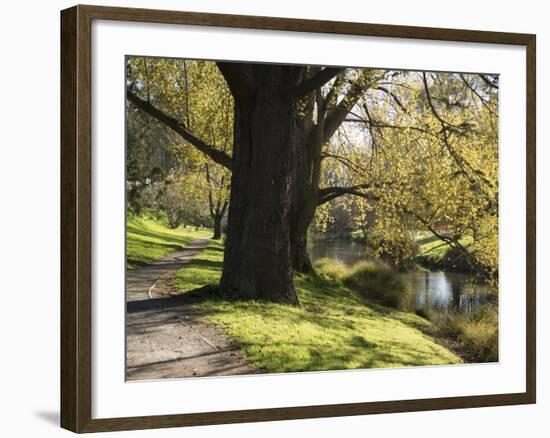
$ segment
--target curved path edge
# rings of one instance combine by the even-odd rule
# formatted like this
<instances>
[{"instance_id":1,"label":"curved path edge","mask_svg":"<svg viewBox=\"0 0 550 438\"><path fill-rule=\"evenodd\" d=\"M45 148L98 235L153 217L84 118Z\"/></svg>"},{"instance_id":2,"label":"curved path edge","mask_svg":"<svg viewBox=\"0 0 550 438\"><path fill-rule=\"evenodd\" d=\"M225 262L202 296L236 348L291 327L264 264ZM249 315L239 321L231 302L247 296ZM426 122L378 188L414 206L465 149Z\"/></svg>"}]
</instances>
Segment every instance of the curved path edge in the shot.
<instances>
[{"instance_id":1,"label":"curved path edge","mask_svg":"<svg viewBox=\"0 0 550 438\"><path fill-rule=\"evenodd\" d=\"M196 305L184 302L173 296L160 294L155 289L160 280L170 280L176 272L187 264L209 245L210 239L196 239L189 243L185 248L167 255L156 262L136 269L127 270L126 287L126 380L145 380L186 377L247 374L257 373L256 369L250 365L232 339L225 335L220 328L199 322L200 315Z\"/></svg>"}]
</instances>

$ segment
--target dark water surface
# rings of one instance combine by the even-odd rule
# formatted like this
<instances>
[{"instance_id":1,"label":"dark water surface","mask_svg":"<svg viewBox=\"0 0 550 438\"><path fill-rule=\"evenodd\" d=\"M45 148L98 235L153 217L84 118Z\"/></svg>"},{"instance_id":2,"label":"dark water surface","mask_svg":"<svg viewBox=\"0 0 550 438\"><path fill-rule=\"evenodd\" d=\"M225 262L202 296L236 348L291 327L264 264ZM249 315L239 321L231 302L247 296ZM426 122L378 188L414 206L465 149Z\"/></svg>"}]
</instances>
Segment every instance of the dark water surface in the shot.
<instances>
[{"instance_id":1,"label":"dark water surface","mask_svg":"<svg viewBox=\"0 0 550 438\"><path fill-rule=\"evenodd\" d=\"M308 242L308 249L311 260L314 262L323 258L329 258L350 266L360 261L365 259L365 246L348 240L334 239L320 239L314 240L310 239Z\"/></svg>"},{"instance_id":2,"label":"dark water surface","mask_svg":"<svg viewBox=\"0 0 550 438\"><path fill-rule=\"evenodd\" d=\"M422 307L444 312L453 311L461 313L470 313L482 304L495 301L496 291L491 285L475 282L473 275L442 271L417 270L402 274L411 294L408 306L411 311ZM330 258L349 266L366 259L364 245L349 241L336 239L337 240L314 240L310 242L309 247L310 256L313 262L323 258Z\"/></svg>"}]
</instances>

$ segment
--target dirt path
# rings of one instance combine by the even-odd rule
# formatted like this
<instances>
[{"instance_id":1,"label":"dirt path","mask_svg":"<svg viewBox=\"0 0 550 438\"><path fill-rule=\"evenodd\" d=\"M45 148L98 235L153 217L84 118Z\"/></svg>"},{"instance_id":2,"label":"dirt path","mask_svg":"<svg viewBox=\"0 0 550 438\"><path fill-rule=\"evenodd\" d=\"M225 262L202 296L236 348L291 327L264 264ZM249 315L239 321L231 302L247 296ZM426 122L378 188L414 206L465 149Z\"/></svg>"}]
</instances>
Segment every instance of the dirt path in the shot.
<instances>
[{"instance_id":1,"label":"dirt path","mask_svg":"<svg viewBox=\"0 0 550 438\"><path fill-rule=\"evenodd\" d=\"M127 303L126 330L127 353L126 358L126 380L174 378L193 376L205 376L247 374L257 372L247 362L242 353L218 328L198 322L198 311L196 306L169 295L162 294L158 285L164 280L170 279L176 271L184 266L195 256L208 246L209 239L198 239L191 242L186 248L173 253L150 265L127 271L127 284L126 299Z\"/></svg>"}]
</instances>

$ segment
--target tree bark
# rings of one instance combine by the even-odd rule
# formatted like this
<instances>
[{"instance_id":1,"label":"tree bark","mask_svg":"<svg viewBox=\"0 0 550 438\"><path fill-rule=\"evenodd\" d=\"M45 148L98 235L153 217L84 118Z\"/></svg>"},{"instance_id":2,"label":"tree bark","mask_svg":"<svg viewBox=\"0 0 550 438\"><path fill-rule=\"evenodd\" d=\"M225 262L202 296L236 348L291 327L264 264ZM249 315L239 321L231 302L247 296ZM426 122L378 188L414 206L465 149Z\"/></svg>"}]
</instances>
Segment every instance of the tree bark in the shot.
<instances>
[{"instance_id":1,"label":"tree bark","mask_svg":"<svg viewBox=\"0 0 550 438\"><path fill-rule=\"evenodd\" d=\"M307 251L307 234L308 228L314 218L316 209L321 201L319 189L321 166L321 151L323 144L328 142L344 121L349 112L357 102L364 87L357 81L350 88L343 99L333 107L329 109L336 94L331 91L325 99L317 89L315 99L311 99L303 117L297 121L299 127L298 142L294 158L294 179L292 207L291 257L294 270L299 272L310 273L314 271L312 264ZM313 123L313 104L315 100L317 107L317 122ZM335 193L334 198L340 196L348 192Z\"/></svg>"},{"instance_id":2,"label":"tree bark","mask_svg":"<svg viewBox=\"0 0 550 438\"><path fill-rule=\"evenodd\" d=\"M321 159L321 149L324 142L324 134L325 106L319 91L317 91L315 99L317 103L317 123L313 124L313 99L308 103L311 105L304 118L297 121L298 129L297 137L299 141L293 159L294 167L292 199L291 246L291 258L293 267L297 272L310 273L314 271L307 249L307 234L309 226L315 216L319 187Z\"/></svg>"},{"instance_id":3,"label":"tree bark","mask_svg":"<svg viewBox=\"0 0 550 438\"><path fill-rule=\"evenodd\" d=\"M291 260L293 269L297 272L306 273L313 273L314 269L307 248L307 226L305 230L294 227L292 228L291 249Z\"/></svg>"},{"instance_id":4,"label":"tree bark","mask_svg":"<svg viewBox=\"0 0 550 438\"><path fill-rule=\"evenodd\" d=\"M217 214L214 218L214 233L212 239L217 240L219 240L220 239L222 235L221 224L222 217L218 215Z\"/></svg>"},{"instance_id":5,"label":"tree bark","mask_svg":"<svg viewBox=\"0 0 550 438\"><path fill-rule=\"evenodd\" d=\"M308 228L314 217L315 213L315 207L311 209L312 201L312 193L313 189L311 180L312 164L311 143L305 139L303 131L298 134L301 140L295 149L293 173L292 207L291 230L291 256L292 266L295 271L305 273L312 273L314 270L307 249L307 236Z\"/></svg>"},{"instance_id":6,"label":"tree bark","mask_svg":"<svg viewBox=\"0 0 550 438\"><path fill-rule=\"evenodd\" d=\"M246 99L236 99L232 180L224 264L220 287L223 294L231 298L242 299L259 299L295 305L299 303L294 287L291 263L291 209L292 163L296 139L295 102L284 97L282 91L299 83L303 75L303 68L287 66L253 65L242 65L243 71L231 71L228 75L239 77L239 83L233 83L232 90L247 78L258 86L252 93L235 90L235 96L246 96Z\"/></svg>"}]
</instances>

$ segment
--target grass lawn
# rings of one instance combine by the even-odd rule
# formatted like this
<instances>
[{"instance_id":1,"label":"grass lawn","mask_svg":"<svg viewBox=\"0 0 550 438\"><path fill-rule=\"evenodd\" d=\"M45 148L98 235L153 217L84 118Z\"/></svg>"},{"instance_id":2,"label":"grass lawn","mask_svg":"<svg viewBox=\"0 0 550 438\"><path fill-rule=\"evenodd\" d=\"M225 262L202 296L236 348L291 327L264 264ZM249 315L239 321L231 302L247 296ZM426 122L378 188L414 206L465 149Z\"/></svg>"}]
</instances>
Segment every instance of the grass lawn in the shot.
<instances>
[{"instance_id":1,"label":"grass lawn","mask_svg":"<svg viewBox=\"0 0 550 438\"><path fill-rule=\"evenodd\" d=\"M366 300L358 293L337 282L321 277L298 275L294 278L302 308L264 302L229 302L219 299L210 299L197 304L202 320L220 327L238 342L252 364L265 372L283 372L425 365L461 363L460 359L423 332L429 332L433 327L430 322L416 315L380 306ZM177 272L173 285L184 292L209 284L218 282L222 269L223 247L218 243L212 243L207 249L193 259L189 265Z\"/></svg>"},{"instance_id":2,"label":"grass lawn","mask_svg":"<svg viewBox=\"0 0 550 438\"><path fill-rule=\"evenodd\" d=\"M208 229L203 229L196 232L194 228L186 230L183 226L173 229L169 228L161 219L147 216L135 216L127 219L127 238L126 242L127 252L127 268L132 269L159 259L169 253L180 249L185 246L191 241L198 238L211 237L212 231Z\"/></svg>"}]
</instances>

